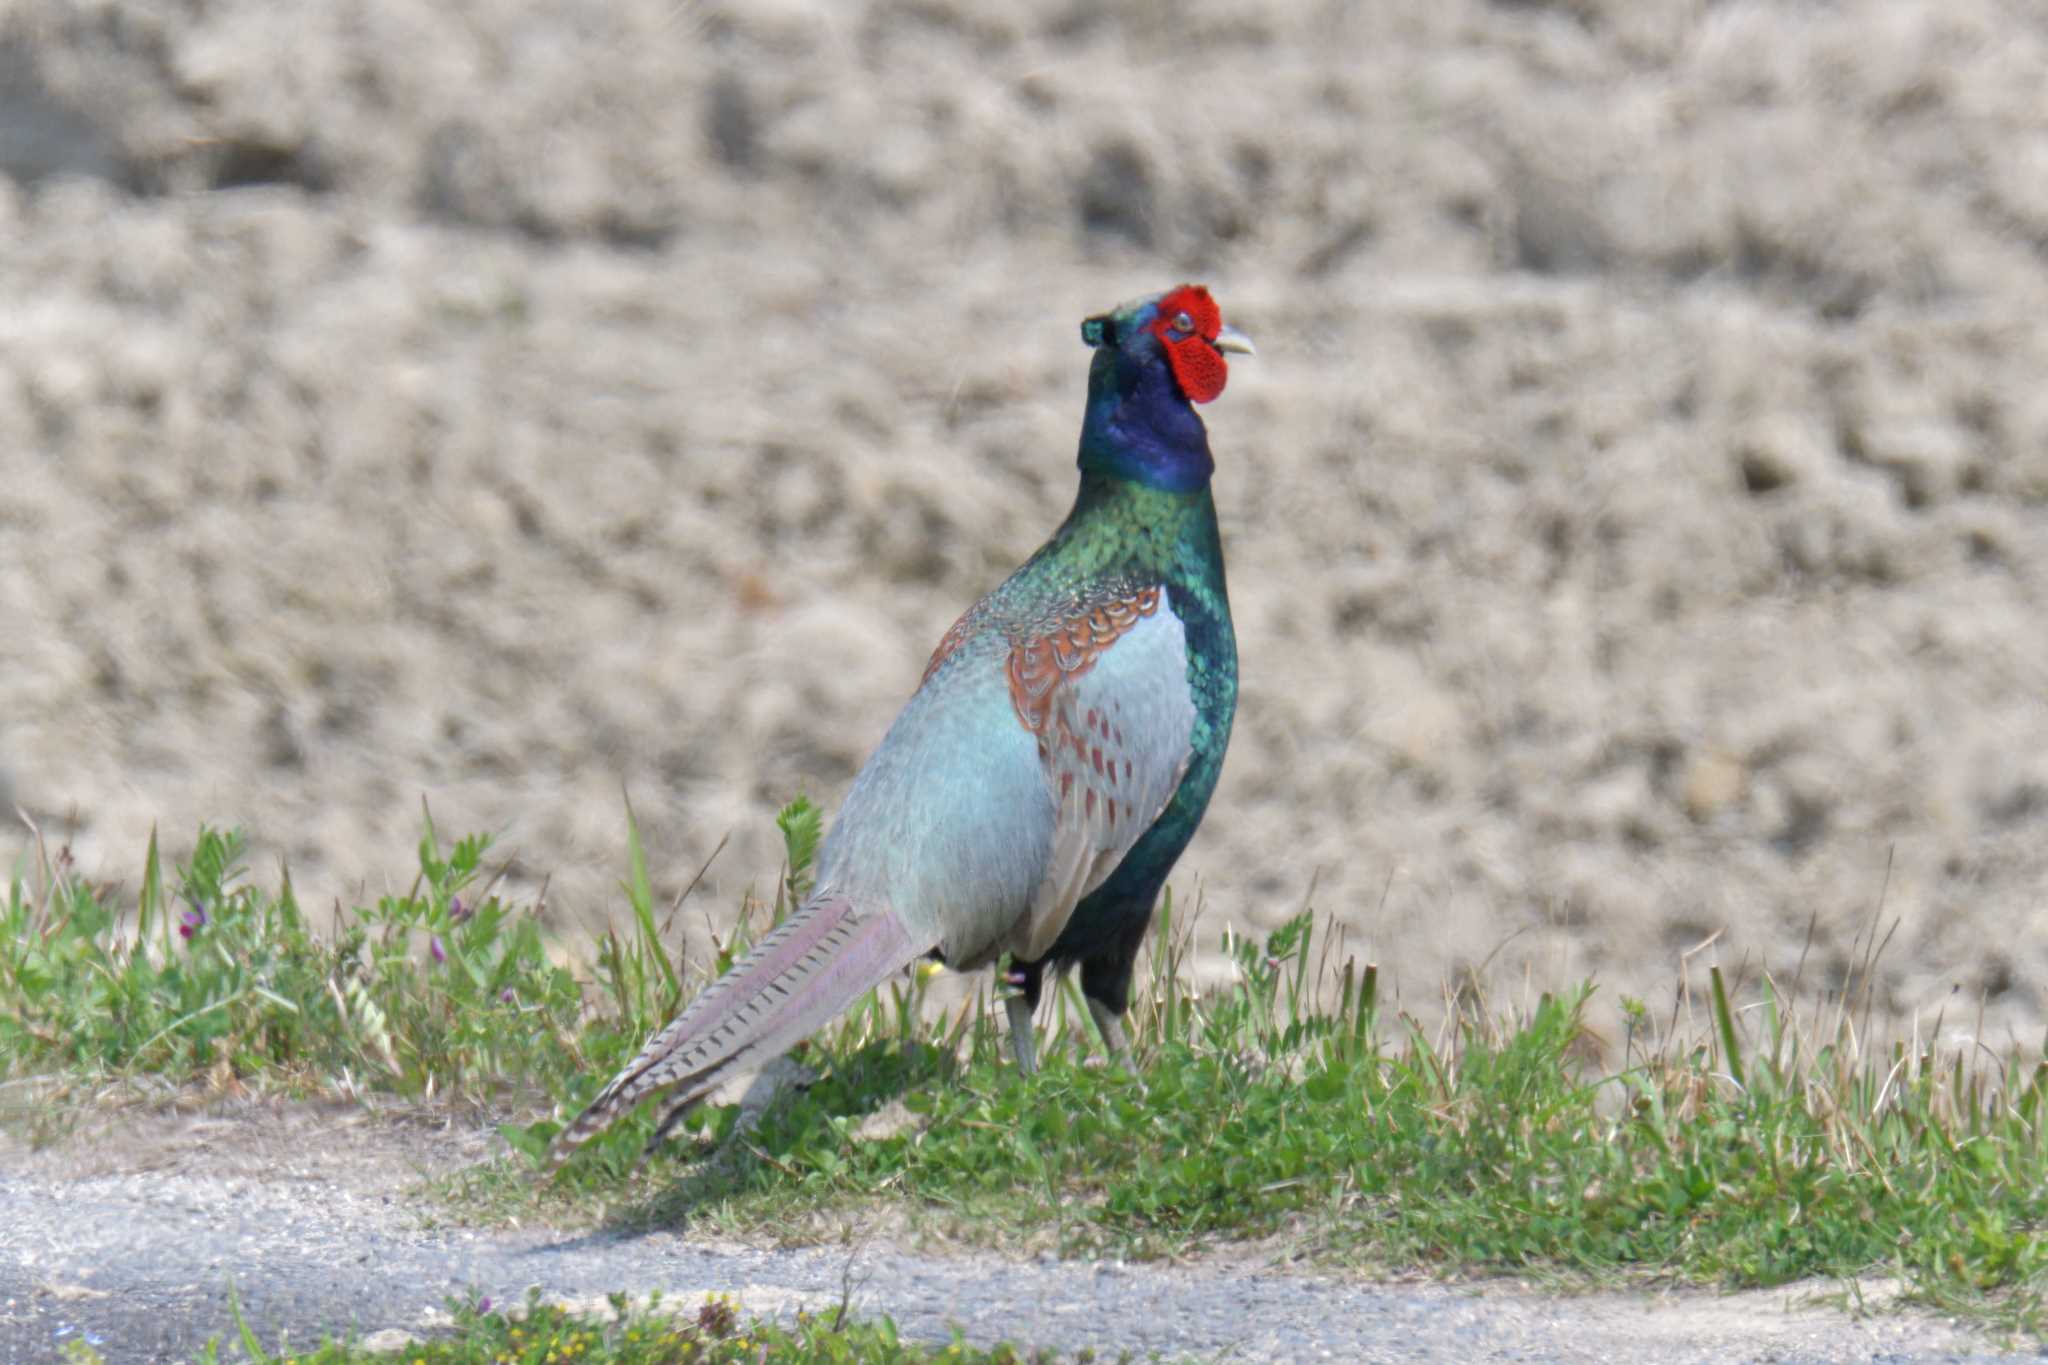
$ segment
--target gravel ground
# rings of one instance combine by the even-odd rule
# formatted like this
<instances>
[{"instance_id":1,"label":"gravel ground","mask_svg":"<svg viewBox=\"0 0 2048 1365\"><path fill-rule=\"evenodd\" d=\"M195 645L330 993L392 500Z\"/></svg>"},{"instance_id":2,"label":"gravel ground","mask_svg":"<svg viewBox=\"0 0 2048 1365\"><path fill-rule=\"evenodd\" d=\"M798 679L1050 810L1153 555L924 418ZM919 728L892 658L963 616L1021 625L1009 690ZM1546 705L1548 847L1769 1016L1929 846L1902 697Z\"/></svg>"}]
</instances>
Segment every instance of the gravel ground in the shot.
<instances>
[{"instance_id":1,"label":"gravel ground","mask_svg":"<svg viewBox=\"0 0 2048 1365\"><path fill-rule=\"evenodd\" d=\"M413 1188L421 1173L477 1157L490 1143L479 1133L367 1122L354 1113L300 1109L198 1119L129 1121L40 1154L0 1146L0 1359L8 1365L52 1360L66 1340L91 1340L109 1361L184 1361L210 1336L233 1336L226 1298L229 1279L261 1341L315 1343L324 1332L420 1330L451 1294L480 1293L514 1303L536 1284L551 1298L592 1304L615 1291L695 1302L708 1292L730 1293L753 1315L835 1306L848 1286L859 1313L891 1315L908 1336L939 1342L956 1326L977 1343L1008 1338L1042 1346L1237 1361L1861 1362L1994 1361L1986 1339L1921 1313L1885 1311L1859 1318L1805 1302L1826 1286L1726 1296L1690 1292L1553 1296L1515 1285L1378 1284L1257 1264L1249 1258L1169 1267L900 1251L854 1234L853 1248L771 1249L731 1244L679 1229L637 1234L470 1230L437 1225Z\"/></svg>"}]
</instances>

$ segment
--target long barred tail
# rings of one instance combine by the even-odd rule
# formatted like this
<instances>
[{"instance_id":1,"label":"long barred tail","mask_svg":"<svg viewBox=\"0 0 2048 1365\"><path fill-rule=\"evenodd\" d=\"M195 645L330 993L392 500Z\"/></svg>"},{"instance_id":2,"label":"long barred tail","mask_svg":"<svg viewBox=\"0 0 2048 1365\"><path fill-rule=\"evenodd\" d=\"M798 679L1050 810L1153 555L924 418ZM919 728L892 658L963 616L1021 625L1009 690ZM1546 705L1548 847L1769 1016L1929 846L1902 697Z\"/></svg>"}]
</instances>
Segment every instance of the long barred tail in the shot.
<instances>
[{"instance_id":1,"label":"long barred tail","mask_svg":"<svg viewBox=\"0 0 2048 1365\"><path fill-rule=\"evenodd\" d=\"M777 1056L858 1000L864 993L935 945L913 941L896 915L885 908L862 916L844 896L819 896L800 907L645 1045L636 1058L553 1140L547 1170L555 1170L581 1146L651 1095L673 1090L670 1107L655 1135L657 1143L677 1119L730 1075Z\"/></svg>"}]
</instances>

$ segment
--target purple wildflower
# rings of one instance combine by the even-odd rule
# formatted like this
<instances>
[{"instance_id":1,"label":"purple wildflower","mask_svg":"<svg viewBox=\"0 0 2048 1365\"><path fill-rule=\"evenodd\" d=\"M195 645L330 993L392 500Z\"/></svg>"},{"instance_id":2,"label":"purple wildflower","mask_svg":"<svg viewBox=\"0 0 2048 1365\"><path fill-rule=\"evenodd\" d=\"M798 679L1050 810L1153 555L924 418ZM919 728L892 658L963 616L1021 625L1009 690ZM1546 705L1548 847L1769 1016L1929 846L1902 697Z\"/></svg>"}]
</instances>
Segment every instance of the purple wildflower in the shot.
<instances>
[{"instance_id":1,"label":"purple wildflower","mask_svg":"<svg viewBox=\"0 0 2048 1365\"><path fill-rule=\"evenodd\" d=\"M517 998L515 990L508 986L501 991L499 998L502 1004L511 1005L516 1003Z\"/></svg>"},{"instance_id":2,"label":"purple wildflower","mask_svg":"<svg viewBox=\"0 0 2048 1365\"><path fill-rule=\"evenodd\" d=\"M431 956L438 965L446 962L446 956L444 945L440 935L431 935L429 947Z\"/></svg>"},{"instance_id":3,"label":"purple wildflower","mask_svg":"<svg viewBox=\"0 0 2048 1365\"><path fill-rule=\"evenodd\" d=\"M189 940L208 923L208 918L202 902L195 902L193 908L182 913L178 932L182 938Z\"/></svg>"},{"instance_id":4,"label":"purple wildflower","mask_svg":"<svg viewBox=\"0 0 2048 1365\"><path fill-rule=\"evenodd\" d=\"M473 910L465 906L460 895L451 897L449 908L449 916L452 923L460 923L469 918Z\"/></svg>"},{"instance_id":5,"label":"purple wildflower","mask_svg":"<svg viewBox=\"0 0 2048 1365\"><path fill-rule=\"evenodd\" d=\"M488 1296L484 1296L477 1302L476 1311L480 1314L490 1313L492 1306L492 1299Z\"/></svg>"}]
</instances>

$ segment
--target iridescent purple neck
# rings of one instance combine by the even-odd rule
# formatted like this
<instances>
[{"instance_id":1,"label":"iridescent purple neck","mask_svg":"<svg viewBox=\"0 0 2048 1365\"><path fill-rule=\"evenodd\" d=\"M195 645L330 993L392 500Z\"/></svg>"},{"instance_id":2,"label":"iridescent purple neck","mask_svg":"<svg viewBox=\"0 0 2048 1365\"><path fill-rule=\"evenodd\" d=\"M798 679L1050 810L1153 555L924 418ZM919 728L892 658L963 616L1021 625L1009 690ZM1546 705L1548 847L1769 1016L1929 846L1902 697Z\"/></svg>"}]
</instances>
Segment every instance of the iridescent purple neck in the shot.
<instances>
[{"instance_id":1,"label":"iridescent purple neck","mask_svg":"<svg viewBox=\"0 0 2048 1365\"><path fill-rule=\"evenodd\" d=\"M1114 346L1097 350L1090 371L1088 400L1080 442L1078 463L1084 471L1104 472L1168 491L1191 492L1207 486L1214 467L1204 424L1176 385L1163 355L1136 362Z\"/></svg>"}]
</instances>

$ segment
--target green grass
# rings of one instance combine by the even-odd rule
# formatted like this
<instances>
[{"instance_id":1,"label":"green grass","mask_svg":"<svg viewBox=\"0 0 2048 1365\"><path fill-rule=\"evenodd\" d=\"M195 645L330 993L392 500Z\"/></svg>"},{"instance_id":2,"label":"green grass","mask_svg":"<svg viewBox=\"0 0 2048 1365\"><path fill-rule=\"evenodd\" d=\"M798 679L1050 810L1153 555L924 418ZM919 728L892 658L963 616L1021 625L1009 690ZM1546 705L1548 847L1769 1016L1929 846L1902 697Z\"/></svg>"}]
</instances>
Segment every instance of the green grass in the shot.
<instances>
[{"instance_id":1,"label":"green grass","mask_svg":"<svg viewBox=\"0 0 2048 1365\"><path fill-rule=\"evenodd\" d=\"M902 1341L890 1321L860 1322L843 1313L799 1314L793 1326L741 1318L730 1298L711 1297L695 1308L664 1303L658 1294L637 1304L623 1295L612 1296L608 1311L576 1310L549 1303L535 1289L521 1308L494 1310L488 1299L473 1303L451 1302L450 1328L436 1338L389 1349L373 1349L353 1339L329 1340L313 1351L289 1355L268 1353L234 1305L241 1354L254 1365L290 1361L302 1365L758 1365L765 1360L791 1365L1051 1365L1058 1357L1002 1344L982 1349L958 1339L942 1347ZM74 1343L62 1357L73 1365L101 1365L103 1357L84 1343ZM197 1357L201 1365L217 1365L224 1348L215 1340ZM1081 1362L1098 1359L1084 1351Z\"/></svg>"},{"instance_id":2,"label":"green grass","mask_svg":"<svg viewBox=\"0 0 2048 1365\"><path fill-rule=\"evenodd\" d=\"M1382 1004L1373 967L1346 959L1306 912L1262 943L1230 938L1235 983L1200 997L1184 987L1189 927L1167 902L1132 1018L1137 1074L1104 1063L1071 982L1057 995L1037 1077L1016 1075L988 991L948 1015L928 1007L926 972L886 986L802 1050L821 1078L742 1131L736 1107L705 1107L642 1169L652 1105L590 1145L550 1181L533 1168L546 1141L644 1038L804 892L817 812L800 803L783 814L789 861L775 894L694 970L671 964L629 811L629 934L601 939L587 980L549 964L531 914L504 907L483 884L481 840L442 853L429 825L413 891L346 914L332 936L311 934L282 875L276 892L254 890L237 868L235 838L203 830L191 860L165 881L152 842L137 898L78 880L59 853L14 878L0 935L0 1081L86 1091L146 1072L182 1084L442 1098L540 1118L503 1126L513 1154L445 1181L439 1195L462 1216L697 1223L780 1241L837 1237L848 1224L882 1220L937 1239L1140 1257L1185 1256L1252 1238L1325 1264L1447 1273L1513 1273L1584 1284L1629 1277L1748 1288L1817 1277L1896 1276L1918 1300L2039 1334L2048 1264L2048 1142L2043 1135L2048 1060L2032 1049L1964 1056L1874 1039L1856 991L1801 1013L1766 979L1734 992L1715 968L1704 985L1703 1026L1655 1028L1642 1005L1624 1001L1625 1036L1610 1050L1588 1034L1589 984L1505 1008L1468 993L1434 1033Z\"/></svg>"},{"instance_id":3,"label":"green grass","mask_svg":"<svg viewBox=\"0 0 2048 1365\"><path fill-rule=\"evenodd\" d=\"M675 1311L656 1300L641 1306L615 1295L609 1313L576 1312L547 1304L535 1293L522 1311L510 1314L457 1305L452 1333L443 1339L389 1352L369 1352L348 1343L333 1343L298 1359L311 1365L553 1365L564 1362L628 1365L754 1365L764 1360L800 1365L840 1365L854 1361L904 1365L1048 1365L1056 1358L1003 1345L981 1349L958 1340L942 1348L903 1342L889 1321L859 1322L832 1313L800 1316L792 1328L761 1321L743 1322L729 1299L710 1299L694 1310ZM253 1361L265 1360L253 1341L244 1341Z\"/></svg>"},{"instance_id":4,"label":"green grass","mask_svg":"<svg viewBox=\"0 0 2048 1365\"><path fill-rule=\"evenodd\" d=\"M141 1075L223 1086L255 1082L290 1093L365 1093L485 1101L523 1091L561 1070L553 1051L585 1042L582 989L569 972L548 963L537 922L473 888L487 841L465 840L443 855L430 827L420 849L421 872L409 893L351 911L332 936L315 935L285 875L275 892L260 891L245 880L240 836L201 828L191 858L167 889L152 836L132 921L115 891L71 876L66 852L41 863L38 889L17 875L0 910L0 1075L74 1090Z\"/></svg>"}]
</instances>

